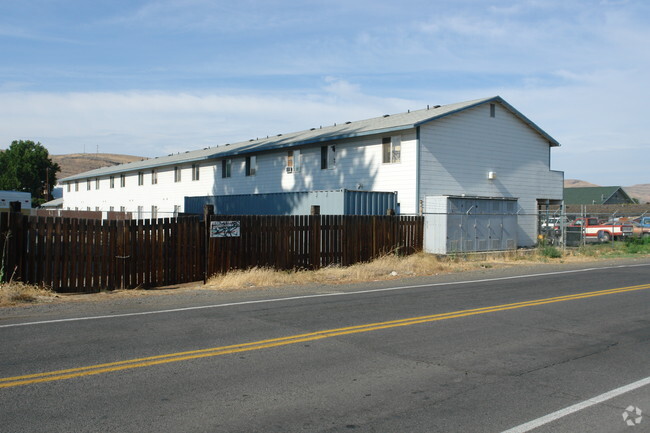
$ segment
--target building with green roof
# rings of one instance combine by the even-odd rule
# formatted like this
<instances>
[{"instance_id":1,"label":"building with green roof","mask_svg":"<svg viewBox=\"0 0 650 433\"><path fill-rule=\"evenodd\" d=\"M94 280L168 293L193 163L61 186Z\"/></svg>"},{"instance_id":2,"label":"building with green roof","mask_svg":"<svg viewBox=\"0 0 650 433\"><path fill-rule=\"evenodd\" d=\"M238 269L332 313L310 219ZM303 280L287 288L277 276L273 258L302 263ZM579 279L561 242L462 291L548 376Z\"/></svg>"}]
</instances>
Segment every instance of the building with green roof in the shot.
<instances>
[{"instance_id":1,"label":"building with green roof","mask_svg":"<svg viewBox=\"0 0 650 433\"><path fill-rule=\"evenodd\" d=\"M586 187L564 188L564 201L565 205L586 205L629 204L635 203L633 199L626 193L622 187L618 186L607 186L603 187Z\"/></svg>"}]
</instances>

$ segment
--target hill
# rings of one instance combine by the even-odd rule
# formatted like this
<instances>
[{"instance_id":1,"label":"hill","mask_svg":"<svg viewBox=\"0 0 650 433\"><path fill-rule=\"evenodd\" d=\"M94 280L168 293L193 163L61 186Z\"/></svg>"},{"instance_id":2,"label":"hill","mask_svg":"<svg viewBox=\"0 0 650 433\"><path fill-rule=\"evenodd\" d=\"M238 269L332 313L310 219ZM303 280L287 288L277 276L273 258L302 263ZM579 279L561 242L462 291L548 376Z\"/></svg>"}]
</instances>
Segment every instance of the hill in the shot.
<instances>
[{"instance_id":1,"label":"hill","mask_svg":"<svg viewBox=\"0 0 650 433\"><path fill-rule=\"evenodd\" d=\"M148 158L130 155L110 154L97 153L93 154L84 153L82 154L51 155L51 159L61 167L61 171L57 176L58 180L66 177L87 171L103 167L143 160Z\"/></svg>"},{"instance_id":2,"label":"hill","mask_svg":"<svg viewBox=\"0 0 650 433\"><path fill-rule=\"evenodd\" d=\"M566 188L587 187L596 187L600 185L593 184L585 181L584 181L576 179L565 179L564 182L564 187Z\"/></svg>"},{"instance_id":3,"label":"hill","mask_svg":"<svg viewBox=\"0 0 650 433\"><path fill-rule=\"evenodd\" d=\"M639 199L640 203L650 203L650 184L639 184L627 187L624 187L624 190L632 197Z\"/></svg>"}]
</instances>

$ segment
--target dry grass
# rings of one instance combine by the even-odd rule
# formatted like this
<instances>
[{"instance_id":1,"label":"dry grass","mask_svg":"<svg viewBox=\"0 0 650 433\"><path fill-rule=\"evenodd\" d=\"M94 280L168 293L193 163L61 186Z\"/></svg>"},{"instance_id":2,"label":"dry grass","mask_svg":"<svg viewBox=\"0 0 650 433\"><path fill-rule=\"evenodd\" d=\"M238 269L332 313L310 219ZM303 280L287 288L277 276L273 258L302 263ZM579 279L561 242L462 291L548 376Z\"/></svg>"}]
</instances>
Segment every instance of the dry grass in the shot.
<instances>
[{"instance_id":1,"label":"dry grass","mask_svg":"<svg viewBox=\"0 0 650 433\"><path fill-rule=\"evenodd\" d=\"M22 283L18 282L11 282L9 283L0 283L0 306L5 307L20 304L48 301L56 298L56 294L48 289Z\"/></svg>"},{"instance_id":2,"label":"dry grass","mask_svg":"<svg viewBox=\"0 0 650 433\"><path fill-rule=\"evenodd\" d=\"M424 253L420 253L405 257L400 257L392 255L382 257L369 263L361 263L347 267L333 266L314 271L278 271L266 268L254 268L247 270L232 271L225 275L214 276L208 282L207 287L222 290L232 290L259 287L266 287L312 283L319 284L339 284L369 281L388 280L402 277L423 276L435 275L487 268L513 266L515 262L528 262L533 263L544 261L534 255L526 256L515 253L507 253L495 256L442 257Z\"/></svg>"}]
</instances>

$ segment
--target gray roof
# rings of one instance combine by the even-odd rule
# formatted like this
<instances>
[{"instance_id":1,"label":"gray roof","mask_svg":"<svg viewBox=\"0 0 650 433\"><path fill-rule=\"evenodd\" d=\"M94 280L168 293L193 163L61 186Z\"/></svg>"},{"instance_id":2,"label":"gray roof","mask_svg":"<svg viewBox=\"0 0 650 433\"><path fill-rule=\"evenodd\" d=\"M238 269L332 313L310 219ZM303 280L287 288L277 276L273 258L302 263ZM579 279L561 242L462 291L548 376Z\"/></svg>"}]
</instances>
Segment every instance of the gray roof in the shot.
<instances>
[{"instance_id":1,"label":"gray roof","mask_svg":"<svg viewBox=\"0 0 650 433\"><path fill-rule=\"evenodd\" d=\"M212 159L229 157L233 156L299 146L303 145L377 134L382 134L410 129L434 120L487 103L499 103L548 140L550 146L559 146L558 142L500 97L497 96L441 106L437 105L420 110L339 124L264 138L206 148L201 150L192 151L96 169L64 178L63 182L81 179L142 170Z\"/></svg>"}]
</instances>

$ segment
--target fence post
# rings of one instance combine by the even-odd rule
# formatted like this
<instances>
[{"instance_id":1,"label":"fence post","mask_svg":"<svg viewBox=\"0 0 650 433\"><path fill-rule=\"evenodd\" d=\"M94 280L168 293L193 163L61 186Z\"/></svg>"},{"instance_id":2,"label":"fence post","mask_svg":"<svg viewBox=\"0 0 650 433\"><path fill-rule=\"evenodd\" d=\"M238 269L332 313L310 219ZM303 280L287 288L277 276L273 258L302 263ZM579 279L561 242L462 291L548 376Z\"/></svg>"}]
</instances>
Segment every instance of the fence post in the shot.
<instances>
[{"instance_id":1,"label":"fence post","mask_svg":"<svg viewBox=\"0 0 650 433\"><path fill-rule=\"evenodd\" d=\"M310 252L312 267L315 271L320 268L321 244L321 225L320 206L314 204L311 208L311 214L310 218L311 222L311 241L310 246L311 250Z\"/></svg>"},{"instance_id":2,"label":"fence post","mask_svg":"<svg viewBox=\"0 0 650 433\"><path fill-rule=\"evenodd\" d=\"M23 215L20 212L21 207L19 202L10 202L10 210L8 214L8 218L7 231L6 235L3 254L6 253L4 257L5 263L0 263L0 265L6 265L4 272L4 278L5 282L10 282L13 278L19 264L19 259L22 255L22 251L18 250L20 244L19 240L23 234L19 233Z\"/></svg>"},{"instance_id":3,"label":"fence post","mask_svg":"<svg viewBox=\"0 0 650 433\"><path fill-rule=\"evenodd\" d=\"M209 256L210 234L210 221L211 217L214 213L214 205L206 204L204 207L204 218L203 218L205 226L204 238L205 240L205 248L203 252L204 256L203 264L204 284L206 284L209 276L208 274L209 270Z\"/></svg>"}]
</instances>

